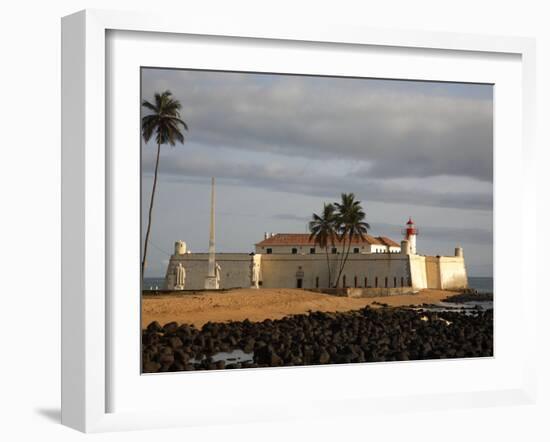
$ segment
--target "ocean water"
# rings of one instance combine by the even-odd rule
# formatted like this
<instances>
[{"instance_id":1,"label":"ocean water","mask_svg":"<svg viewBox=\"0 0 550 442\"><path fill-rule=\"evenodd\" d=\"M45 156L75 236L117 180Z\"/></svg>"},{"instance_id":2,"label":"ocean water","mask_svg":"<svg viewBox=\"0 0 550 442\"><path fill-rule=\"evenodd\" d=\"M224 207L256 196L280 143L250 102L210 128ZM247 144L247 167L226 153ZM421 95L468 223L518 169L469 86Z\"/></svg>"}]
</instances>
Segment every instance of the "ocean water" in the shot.
<instances>
[{"instance_id":1,"label":"ocean water","mask_svg":"<svg viewBox=\"0 0 550 442\"><path fill-rule=\"evenodd\" d=\"M144 278L143 285L143 289L148 290L150 290L163 289L164 285L164 278L162 277L146 277L148 278Z\"/></svg>"},{"instance_id":2,"label":"ocean water","mask_svg":"<svg viewBox=\"0 0 550 442\"><path fill-rule=\"evenodd\" d=\"M469 277L468 281L470 288L476 289L480 293L493 293L493 277ZM164 284L164 278L160 277L151 277L149 278L144 278L144 282L143 287L147 290L162 289Z\"/></svg>"},{"instance_id":3,"label":"ocean water","mask_svg":"<svg viewBox=\"0 0 550 442\"><path fill-rule=\"evenodd\" d=\"M242 349L237 349L230 352L222 352L216 353L211 356L212 360L214 363L222 360L227 363L234 363L253 362L253 357L254 353L245 353ZM193 358L189 361L192 363L202 362Z\"/></svg>"},{"instance_id":4,"label":"ocean water","mask_svg":"<svg viewBox=\"0 0 550 442\"><path fill-rule=\"evenodd\" d=\"M493 293L493 277L469 277L468 280L469 287L476 290L481 293Z\"/></svg>"}]
</instances>

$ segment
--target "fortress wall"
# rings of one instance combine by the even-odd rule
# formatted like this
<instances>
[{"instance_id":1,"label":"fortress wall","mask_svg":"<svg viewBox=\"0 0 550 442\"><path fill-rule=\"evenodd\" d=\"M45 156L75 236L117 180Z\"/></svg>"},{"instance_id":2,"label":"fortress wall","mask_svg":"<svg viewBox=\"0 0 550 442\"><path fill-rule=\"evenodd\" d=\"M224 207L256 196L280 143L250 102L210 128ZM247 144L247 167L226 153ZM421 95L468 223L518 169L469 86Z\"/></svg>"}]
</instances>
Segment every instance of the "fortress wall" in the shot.
<instances>
[{"instance_id":1,"label":"fortress wall","mask_svg":"<svg viewBox=\"0 0 550 442\"><path fill-rule=\"evenodd\" d=\"M440 257L440 272L441 288L450 290L467 288L468 286L467 274L465 266L465 262L463 257Z\"/></svg>"},{"instance_id":2,"label":"fortress wall","mask_svg":"<svg viewBox=\"0 0 550 442\"><path fill-rule=\"evenodd\" d=\"M325 249L320 247L319 245L309 245L297 246L287 245L259 246L255 245L255 253L260 254L267 254L268 247L272 250L272 254L292 254L292 249L296 247L298 255L309 255L311 247L316 249L316 254L325 254ZM350 250L350 254L353 253L353 248L359 248L360 253L375 253L379 250L379 253L387 253L386 246L380 245L370 245L372 244L359 245L353 244ZM390 247L391 253L399 253L400 249L399 247ZM337 252L342 254L343 246L337 244L334 247L339 251ZM329 255L333 247L329 245ZM347 251L347 245L345 249Z\"/></svg>"},{"instance_id":3,"label":"fortress wall","mask_svg":"<svg viewBox=\"0 0 550 442\"><path fill-rule=\"evenodd\" d=\"M204 284L205 278L208 272L208 253L193 253L181 255L172 255L167 270L165 278L166 289L174 289L175 278L171 277L174 273L174 269L181 261L186 271L186 275L185 290L199 290L204 289ZM250 287L250 267L251 257L246 253L222 253L216 255L216 262L221 266L220 279L220 288L224 289L240 287Z\"/></svg>"},{"instance_id":4,"label":"fortress wall","mask_svg":"<svg viewBox=\"0 0 550 442\"><path fill-rule=\"evenodd\" d=\"M360 256L349 260L344 272L346 276L346 287L354 287L354 277L358 276L358 287L372 288L388 288L404 286L411 286L411 282L408 259L406 255L385 253L386 254L375 254L364 257L362 260ZM365 287L364 280L367 276L367 283Z\"/></svg>"},{"instance_id":5,"label":"fortress wall","mask_svg":"<svg viewBox=\"0 0 550 442\"><path fill-rule=\"evenodd\" d=\"M426 274L426 278L427 288L440 289L441 287L440 262L440 258L432 256L425 256Z\"/></svg>"},{"instance_id":6,"label":"fortress wall","mask_svg":"<svg viewBox=\"0 0 550 442\"><path fill-rule=\"evenodd\" d=\"M267 254L266 250L271 247L272 251L272 254L291 254L293 248L297 248L297 254L301 255L310 254L310 249L314 246L296 246L276 245L271 246L255 246L255 253L260 254ZM317 253L321 252L319 246L316 246Z\"/></svg>"},{"instance_id":7,"label":"fortress wall","mask_svg":"<svg viewBox=\"0 0 550 442\"><path fill-rule=\"evenodd\" d=\"M384 254L350 254L344 272L346 287L354 288L357 280L357 288L382 288L407 287L411 287L410 258L424 265L424 257L386 253ZM328 272L325 254L318 253L311 255L273 254L256 255L256 259L261 259L260 278L262 288L298 288L298 279L302 280L302 289L312 289L317 287L317 278L319 278L318 288L328 288ZM185 290L200 290L204 288L204 280L208 270L208 253L193 253L180 255L172 255L166 272L166 289L173 289L175 281L174 271L180 261L186 270ZM250 265L252 257L245 253L216 253L216 260L221 268L220 288L250 287ZM336 276L338 263L335 255L329 255L333 282ZM425 266L423 271L417 271L416 278L425 283ZM339 287L343 286L344 278L341 277Z\"/></svg>"},{"instance_id":8,"label":"fortress wall","mask_svg":"<svg viewBox=\"0 0 550 442\"><path fill-rule=\"evenodd\" d=\"M449 290L467 288L468 284L464 258L460 256L443 257L430 256L410 255L410 261L413 289L420 289L426 288L435 289L445 289Z\"/></svg>"},{"instance_id":9,"label":"fortress wall","mask_svg":"<svg viewBox=\"0 0 550 442\"><path fill-rule=\"evenodd\" d=\"M410 261L410 270L412 282L412 287L416 290L423 289L428 287L427 275L426 266L426 257L418 255L407 255Z\"/></svg>"},{"instance_id":10,"label":"fortress wall","mask_svg":"<svg viewBox=\"0 0 550 442\"><path fill-rule=\"evenodd\" d=\"M319 278L319 288L328 288L328 270L325 255L319 253L314 255L262 255L262 287L271 288L289 287L295 289L298 285L298 279L302 279L302 288L317 288L316 279ZM385 287L387 277L387 284L389 288L396 286L410 286L410 279L408 257L400 254L350 254L343 273L339 286L343 286L345 274L345 286L350 287L355 287L355 278L357 278L357 288L365 288L365 277L367 287L375 287L377 282L379 287ZM331 270L333 282L337 273L337 267L338 263L335 255L329 255L331 262Z\"/></svg>"},{"instance_id":11,"label":"fortress wall","mask_svg":"<svg viewBox=\"0 0 550 442\"><path fill-rule=\"evenodd\" d=\"M395 287L383 288L350 288L346 289L348 297L353 297L357 298L368 297L391 296L406 294L410 294L412 289L409 285L409 287L401 287L393 288Z\"/></svg>"},{"instance_id":12,"label":"fortress wall","mask_svg":"<svg viewBox=\"0 0 550 442\"><path fill-rule=\"evenodd\" d=\"M325 254L320 254L311 255L273 254L269 255L265 254L262 258L261 264L260 279L262 283L261 288L296 288L298 278L302 278L302 288L314 288L316 285L316 277L319 277L319 287L326 287L328 283L328 272ZM331 271L335 271L334 263L332 263Z\"/></svg>"}]
</instances>

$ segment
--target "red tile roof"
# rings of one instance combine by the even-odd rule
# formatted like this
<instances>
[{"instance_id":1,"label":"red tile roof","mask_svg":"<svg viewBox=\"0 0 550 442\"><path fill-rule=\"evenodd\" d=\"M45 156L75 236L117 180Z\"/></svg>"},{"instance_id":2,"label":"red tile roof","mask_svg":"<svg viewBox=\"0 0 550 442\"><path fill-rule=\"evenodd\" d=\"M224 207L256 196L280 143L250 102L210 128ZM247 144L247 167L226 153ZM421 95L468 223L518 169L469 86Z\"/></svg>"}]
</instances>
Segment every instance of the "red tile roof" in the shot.
<instances>
[{"instance_id":1,"label":"red tile roof","mask_svg":"<svg viewBox=\"0 0 550 442\"><path fill-rule=\"evenodd\" d=\"M289 246L296 245L296 246L311 245L315 244L313 239L310 240L310 234L306 233L279 233L256 244L256 246L281 246L285 245ZM400 245L386 237L376 237L369 235L365 235L363 240L359 236L355 236L352 241L352 244L371 244L391 246L396 247L400 247ZM336 240L334 245L340 245L342 241Z\"/></svg>"},{"instance_id":2,"label":"red tile roof","mask_svg":"<svg viewBox=\"0 0 550 442\"><path fill-rule=\"evenodd\" d=\"M377 237L381 242L389 247L400 247L400 244L399 244L387 237Z\"/></svg>"}]
</instances>

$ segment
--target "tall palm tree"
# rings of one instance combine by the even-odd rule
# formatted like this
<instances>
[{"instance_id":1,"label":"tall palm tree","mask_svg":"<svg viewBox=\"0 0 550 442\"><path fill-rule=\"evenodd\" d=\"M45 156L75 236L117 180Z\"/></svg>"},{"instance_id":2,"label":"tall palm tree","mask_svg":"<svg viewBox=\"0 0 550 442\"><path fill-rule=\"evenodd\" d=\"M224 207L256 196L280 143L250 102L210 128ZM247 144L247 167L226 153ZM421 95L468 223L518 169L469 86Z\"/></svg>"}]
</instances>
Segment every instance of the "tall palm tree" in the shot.
<instances>
[{"instance_id":1,"label":"tall palm tree","mask_svg":"<svg viewBox=\"0 0 550 442\"><path fill-rule=\"evenodd\" d=\"M329 244L333 246L336 238L336 226L335 205L328 203L330 204L324 204L322 215L313 214L312 219L309 223L309 229L311 233L309 238L314 240L320 247L325 249L326 258L328 270L328 287L332 287L331 270L328 249Z\"/></svg>"},{"instance_id":2,"label":"tall palm tree","mask_svg":"<svg viewBox=\"0 0 550 442\"><path fill-rule=\"evenodd\" d=\"M172 98L172 94L168 89L162 93L155 93L154 99L154 103L144 100L141 105L151 112L142 117L141 127L143 139L148 142L154 134L157 145L157 151L155 168L153 185L148 214L148 223L146 233L141 266L141 272L143 278L146 262L146 257L151 225L153 206L157 183L158 171L161 145L167 143L172 146L175 146L176 142L184 143L184 137L180 128L181 127L188 131L188 125L181 119L180 114L181 105L179 101Z\"/></svg>"},{"instance_id":3,"label":"tall palm tree","mask_svg":"<svg viewBox=\"0 0 550 442\"><path fill-rule=\"evenodd\" d=\"M338 287L339 281L349 257L352 242L355 237L359 237L364 240L370 226L365 220L366 215L361 206L361 202L355 199L355 195L352 193L347 194L343 193L341 196L341 203L334 203L337 210L338 230L338 234L339 238L342 243L343 251L335 286Z\"/></svg>"}]
</instances>

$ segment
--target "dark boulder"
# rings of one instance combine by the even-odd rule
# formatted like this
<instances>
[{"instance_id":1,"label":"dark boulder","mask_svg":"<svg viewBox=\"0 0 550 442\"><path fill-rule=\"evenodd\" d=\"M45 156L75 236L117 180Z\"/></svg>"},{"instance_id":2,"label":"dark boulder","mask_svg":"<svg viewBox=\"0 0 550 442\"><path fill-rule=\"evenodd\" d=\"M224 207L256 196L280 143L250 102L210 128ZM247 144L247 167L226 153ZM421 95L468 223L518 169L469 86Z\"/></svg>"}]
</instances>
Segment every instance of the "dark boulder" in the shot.
<instances>
[{"instance_id":1,"label":"dark boulder","mask_svg":"<svg viewBox=\"0 0 550 442\"><path fill-rule=\"evenodd\" d=\"M183 347L183 343L181 339L179 337L175 336L170 338L169 337L169 342L170 346L174 349L178 348Z\"/></svg>"},{"instance_id":2,"label":"dark boulder","mask_svg":"<svg viewBox=\"0 0 550 442\"><path fill-rule=\"evenodd\" d=\"M327 364L330 362L331 358L330 354L324 349L322 349L318 357L318 362L321 364Z\"/></svg>"},{"instance_id":3,"label":"dark boulder","mask_svg":"<svg viewBox=\"0 0 550 442\"><path fill-rule=\"evenodd\" d=\"M162 332L163 330L163 329L160 324L156 321L154 321L147 326L147 332Z\"/></svg>"},{"instance_id":4,"label":"dark boulder","mask_svg":"<svg viewBox=\"0 0 550 442\"><path fill-rule=\"evenodd\" d=\"M176 331L178 330L178 324L175 322L172 322L165 324L163 328L164 329L164 333L168 334L172 334L177 332Z\"/></svg>"},{"instance_id":5,"label":"dark boulder","mask_svg":"<svg viewBox=\"0 0 550 442\"><path fill-rule=\"evenodd\" d=\"M143 366L143 372L146 373L155 373L159 371L161 367L161 364L157 362L149 361L147 362L145 362Z\"/></svg>"}]
</instances>

